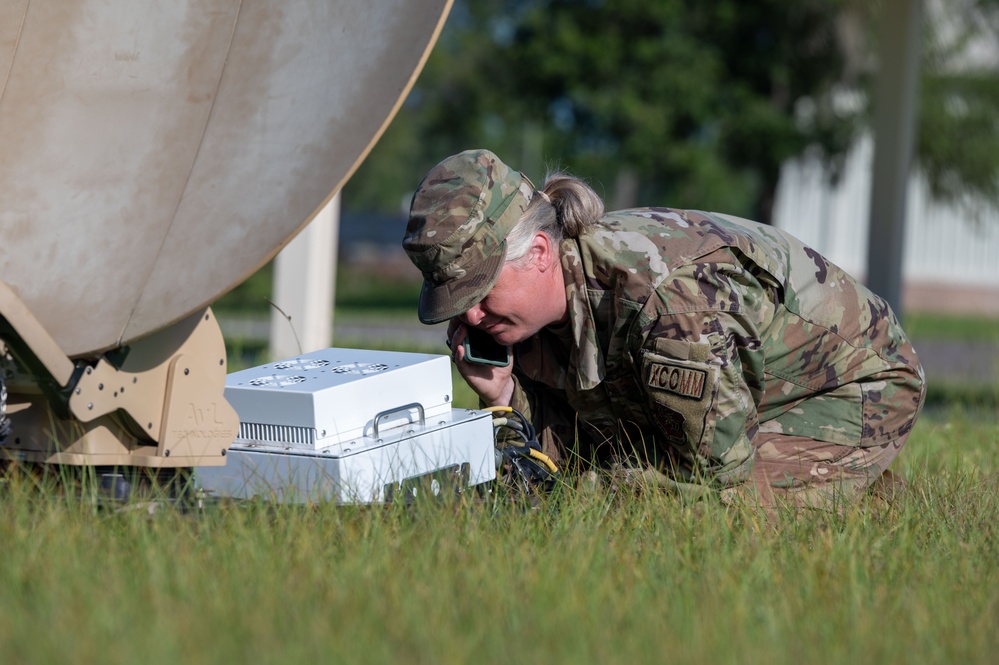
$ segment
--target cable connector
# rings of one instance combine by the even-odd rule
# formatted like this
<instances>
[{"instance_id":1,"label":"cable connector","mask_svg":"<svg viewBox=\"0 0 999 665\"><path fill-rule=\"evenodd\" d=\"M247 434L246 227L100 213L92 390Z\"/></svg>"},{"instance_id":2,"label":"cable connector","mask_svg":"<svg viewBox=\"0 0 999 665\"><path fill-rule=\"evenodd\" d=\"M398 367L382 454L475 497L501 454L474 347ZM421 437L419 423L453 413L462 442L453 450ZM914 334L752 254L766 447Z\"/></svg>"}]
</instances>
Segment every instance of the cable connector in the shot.
<instances>
[{"instance_id":1,"label":"cable connector","mask_svg":"<svg viewBox=\"0 0 999 665\"><path fill-rule=\"evenodd\" d=\"M522 413L510 407L490 407L486 410L494 412L494 443L496 447L496 461L499 472L499 477L509 485L529 494L548 493L553 490L560 476L560 470L553 460L542 451L535 429ZM504 428L513 432L523 441L522 445L509 444L501 445L499 434ZM512 414L512 418L505 414ZM499 413L504 415L496 417Z\"/></svg>"}]
</instances>

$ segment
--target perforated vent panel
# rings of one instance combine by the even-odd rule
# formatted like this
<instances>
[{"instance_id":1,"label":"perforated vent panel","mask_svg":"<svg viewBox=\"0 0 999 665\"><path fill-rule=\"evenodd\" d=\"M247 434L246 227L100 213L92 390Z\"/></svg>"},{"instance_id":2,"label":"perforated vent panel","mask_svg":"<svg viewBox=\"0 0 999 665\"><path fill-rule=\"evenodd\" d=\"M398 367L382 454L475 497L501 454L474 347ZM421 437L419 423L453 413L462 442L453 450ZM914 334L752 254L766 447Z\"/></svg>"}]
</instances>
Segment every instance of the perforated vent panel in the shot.
<instances>
[{"instance_id":1,"label":"perforated vent panel","mask_svg":"<svg viewBox=\"0 0 999 665\"><path fill-rule=\"evenodd\" d=\"M306 381L306 377L299 375L269 375L271 376L260 377L250 380L248 384L255 387L268 386L288 386L297 384Z\"/></svg>"},{"instance_id":2,"label":"perforated vent panel","mask_svg":"<svg viewBox=\"0 0 999 665\"><path fill-rule=\"evenodd\" d=\"M338 374L353 374L366 375L384 371L389 369L389 365L382 363L371 363L356 362L348 364L340 365L331 369L331 372Z\"/></svg>"},{"instance_id":3,"label":"perforated vent panel","mask_svg":"<svg viewBox=\"0 0 999 665\"><path fill-rule=\"evenodd\" d=\"M241 422L239 429L239 438L249 441L255 441L280 444L305 445L313 445L316 440L316 430L312 428L296 426L286 426L255 423Z\"/></svg>"},{"instance_id":4,"label":"perforated vent panel","mask_svg":"<svg viewBox=\"0 0 999 665\"><path fill-rule=\"evenodd\" d=\"M278 362L273 365L274 369L283 370L291 369L306 370L315 369L328 366L331 362L326 359L291 359Z\"/></svg>"}]
</instances>

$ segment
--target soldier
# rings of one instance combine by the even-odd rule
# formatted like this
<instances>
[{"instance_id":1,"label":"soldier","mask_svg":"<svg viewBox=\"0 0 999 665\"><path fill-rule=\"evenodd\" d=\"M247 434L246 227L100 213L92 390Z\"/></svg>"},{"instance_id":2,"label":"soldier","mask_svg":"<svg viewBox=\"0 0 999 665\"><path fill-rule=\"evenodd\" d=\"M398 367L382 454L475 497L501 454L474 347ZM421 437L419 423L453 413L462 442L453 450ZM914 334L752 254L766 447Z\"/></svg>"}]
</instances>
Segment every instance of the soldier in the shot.
<instances>
[{"instance_id":1,"label":"soldier","mask_svg":"<svg viewBox=\"0 0 999 665\"><path fill-rule=\"evenodd\" d=\"M662 208L644 208L605 213L600 197L581 180L564 174L550 175L540 190L488 151L475 149L447 158L429 172L414 195L403 247L425 278L419 302L419 320L428 324L448 321L448 344L460 373L485 405L508 405L522 412L539 430L546 454L583 465L641 467L674 488L719 490L723 499L750 499L764 504L827 507L851 503L881 477L904 444L923 404L925 377L916 356L888 304L809 247L778 229L722 214ZM471 325L513 349L514 364L505 367L468 363L462 343Z\"/></svg>"}]
</instances>

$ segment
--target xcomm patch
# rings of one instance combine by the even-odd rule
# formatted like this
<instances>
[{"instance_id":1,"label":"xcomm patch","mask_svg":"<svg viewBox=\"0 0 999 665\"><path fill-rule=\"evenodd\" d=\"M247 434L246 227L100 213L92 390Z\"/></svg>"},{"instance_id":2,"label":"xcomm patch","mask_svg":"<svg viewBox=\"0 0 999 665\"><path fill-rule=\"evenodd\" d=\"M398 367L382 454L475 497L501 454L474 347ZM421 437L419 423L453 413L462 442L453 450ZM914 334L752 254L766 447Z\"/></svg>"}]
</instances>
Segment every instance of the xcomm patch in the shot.
<instances>
[{"instance_id":1,"label":"xcomm patch","mask_svg":"<svg viewBox=\"0 0 999 665\"><path fill-rule=\"evenodd\" d=\"M648 365L647 385L658 390L663 390L682 397L698 400L703 399L707 377L707 371L687 366L670 363L653 362Z\"/></svg>"}]
</instances>

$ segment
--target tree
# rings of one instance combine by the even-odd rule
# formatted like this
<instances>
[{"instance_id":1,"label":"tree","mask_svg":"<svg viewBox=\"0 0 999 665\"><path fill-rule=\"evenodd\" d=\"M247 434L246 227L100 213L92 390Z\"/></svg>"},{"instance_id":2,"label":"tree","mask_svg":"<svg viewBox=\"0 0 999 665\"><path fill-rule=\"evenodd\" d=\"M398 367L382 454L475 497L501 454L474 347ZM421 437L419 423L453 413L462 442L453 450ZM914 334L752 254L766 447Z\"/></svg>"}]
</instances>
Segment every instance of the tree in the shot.
<instances>
[{"instance_id":1,"label":"tree","mask_svg":"<svg viewBox=\"0 0 999 665\"><path fill-rule=\"evenodd\" d=\"M729 0L458 0L427 66L398 117L355 178L347 192L346 204L395 208L427 169L445 156L469 147L488 147L536 180L545 166L558 165L587 178L613 204L641 203L722 210L768 222L782 163L809 150L821 154L836 175L836 166L869 120L868 88L877 68L872 57L879 7L852 0L757 0L751 4ZM929 20L917 158L940 197L982 197L999 202L999 83L995 63L973 67L954 65L977 37L995 34L998 0L957 0L960 10Z\"/></svg>"},{"instance_id":2,"label":"tree","mask_svg":"<svg viewBox=\"0 0 999 665\"><path fill-rule=\"evenodd\" d=\"M469 0L457 6L410 100L369 161L381 180L394 173L392 164L432 166L422 155L435 154L436 159L466 147L489 146L536 179L543 165L516 161L532 154L531 143L542 141L542 154L561 166L591 178L599 191L623 203L654 202L678 206L720 209L768 220L781 163L813 144L834 155L841 152L849 134L841 117L832 132L829 122L797 123L795 105L810 96L814 108L825 109L844 68L835 29L839 2L807 0L797 3L763 0L748 9L733 1L708 3L679 0L582 0L504 1ZM421 136L417 145L400 138L408 131ZM631 183L633 196L623 191Z\"/></svg>"},{"instance_id":3,"label":"tree","mask_svg":"<svg viewBox=\"0 0 999 665\"><path fill-rule=\"evenodd\" d=\"M975 213L988 206L999 207L999 68L999 3L995 0L954 0L946 5L946 13L932 5L924 40L923 70L917 143L918 162L929 183L932 195L939 200L966 204Z\"/></svg>"}]
</instances>

